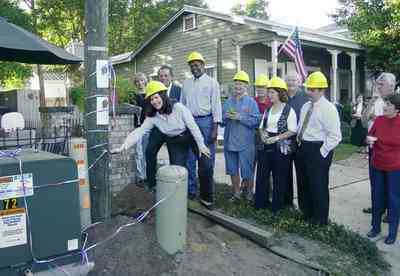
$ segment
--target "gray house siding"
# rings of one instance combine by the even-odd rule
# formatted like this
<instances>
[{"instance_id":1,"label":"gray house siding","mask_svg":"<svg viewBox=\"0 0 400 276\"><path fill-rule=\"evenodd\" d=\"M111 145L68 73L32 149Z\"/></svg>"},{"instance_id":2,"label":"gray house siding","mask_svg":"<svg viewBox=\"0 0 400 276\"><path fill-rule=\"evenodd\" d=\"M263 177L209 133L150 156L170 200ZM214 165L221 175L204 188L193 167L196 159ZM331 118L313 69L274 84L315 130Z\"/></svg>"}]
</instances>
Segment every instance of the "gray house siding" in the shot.
<instances>
[{"instance_id":1,"label":"gray house siding","mask_svg":"<svg viewBox=\"0 0 400 276\"><path fill-rule=\"evenodd\" d=\"M239 25L201 15L196 15L196 29L191 31L183 32L182 16L176 20L153 41L138 54L131 62L120 64L115 66L118 73L128 76L132 76L136 67L136 72L142 72L150 76L155 76L159 67L163 64L167 64L173 67L175 75L174 79L180 82L191 76L189 68L186 62L187 56L193 51L199 51L204 57L206 61L206 67L211 66L215 66L215 70L220 70L220 82L224 91L228 90L232 83L232 77L237 71L237 61L236 44L239 42L247 42L264 38L271 35L267 32L258 30L245 25ZM249 73L253 81L254 63L254 58L266 58L270 60L270 52L262 44L251 44L243 47L241 51L241 59L242 69ZM221 39L221 57L220 68L218 68L217 54L218 46L218 39Z\"/></svg>"},{"instance_id":2,"label":"gray house siding","mask_svg":"<svg viewBox=\"0 0 400 276\"><path fill-rule=\"evenodd\" d=\"M172 24L141 52L136 56L136 66L137 70L150 75L156 74L158 68L163 64L168 64L172 66L175 72L175 79L181 81L191 76L189 68L186 61L187 56L193 51L199 51L204 57L206 61L206 66L217 66L217 45L218 39L221 39L222 53L221 62L223 67L229 68L235 66L232 70L236 72L236 64L231 64L235 59L235 48L232 42L230 32L231 23L199 15L197 15L196 23L198 27L194 30L183 32L182 17L179 18ZM222 82L225 82L226 78L225 70L223 69L222 78Z\"/></svg>"},{"instance_id":3,"label":"gray house siding","mask_svg":"<svg viewBox=\"0 0 400 276\"><path fill-rule=\"evenodd\" d=\"M283 41L287 37L278 37L276 33L250 25L238 23L196 13L196 29L183 32L183 16L189 13L185 12L164 29L140 51L133 58L130 62L115 65L117 72L126 76L133 76L135 71L144 73L149 76L156 78L158 68L165 63L172 66L175 74L174 79L180 83L191 75L186 59L190 52L195 51L201 52L206 61L206 67L213 67L215 76L221 85L222 92L225 96L232 90L233 86L232 76L238 71L237 56L237 45L240 46L240 57L241 69L247 72L253 83L255 70L254 59L264 59L271 63L271 49L268 43L274 40ZM303 45L304 60L307 66L317 67L331 80L331 55L325 48L338 49L337 46L324 45L319 43L306 41ZM351 87L346 85L351 83L350 56L342 52L338 57L338 80L341 81L339 75L343 76L345 89L342 87L343 94L349 95ZM356 89L358 93L363 93L365 76L364 67L364 59L360 55L357 60ZM278 57L278 63L294 62L281 52ZM347 48L339 48L344 52ZM328 88L327 94L328 98L330 93ZM347 97L341 94L340 98ZM342 92L338 88L338 94ZM358 50L354 51L362 53Z\"/></svg>"}]
</instances>

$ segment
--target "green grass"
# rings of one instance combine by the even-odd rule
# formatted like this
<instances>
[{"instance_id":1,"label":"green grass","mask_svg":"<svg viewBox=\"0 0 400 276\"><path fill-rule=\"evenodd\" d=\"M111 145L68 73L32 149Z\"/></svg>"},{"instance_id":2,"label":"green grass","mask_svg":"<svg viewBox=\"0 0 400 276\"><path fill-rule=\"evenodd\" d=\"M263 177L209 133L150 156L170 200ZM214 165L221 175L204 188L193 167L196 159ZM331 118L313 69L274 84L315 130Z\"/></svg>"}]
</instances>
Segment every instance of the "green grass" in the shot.
<instances>
[{"instance_id":1,"label":"green grass","mask_svg":"<svg viewBox=\"0 0 400 276\"><path fill-rule=\"evenodd\" d=\"M382 271L387 271L390 266L385 260L375 244L368 239L352 231L344 226L333 222L329 222L328 226L323 226L311 225L305 222L302 218L302 214L297 210L287 209L280 211L277 215L267 210L258 210L254 208L252 204L245 200L233 203L228 200L231 195L230 187L225 184L219 184L215 186L217 191L216 198L216 207L222 209L225 214L237 218L255 221L260 227L269 229L277 233L287 233L296 234L310 240L318 241L350 256L354 261L349 265L348 270L355 266L357 269L368 272L368 275L381 275ZM337 267L334 266L335 260L331 260L333 265L327 268L333 273L338 272Z\"/></svg>"},{"instance_id":2,"label":"green grass","mask_svg":"<svg viewBox=\"0 0 400 276\"><path fill-rule=\"evenodd\" d=\"M346 144L344 143L338 145L334 152L334 161L338 161L343 160L349 158L352 154L356 153L359 148L359 147L350 144Z\"/></svg>"}]
</instances>

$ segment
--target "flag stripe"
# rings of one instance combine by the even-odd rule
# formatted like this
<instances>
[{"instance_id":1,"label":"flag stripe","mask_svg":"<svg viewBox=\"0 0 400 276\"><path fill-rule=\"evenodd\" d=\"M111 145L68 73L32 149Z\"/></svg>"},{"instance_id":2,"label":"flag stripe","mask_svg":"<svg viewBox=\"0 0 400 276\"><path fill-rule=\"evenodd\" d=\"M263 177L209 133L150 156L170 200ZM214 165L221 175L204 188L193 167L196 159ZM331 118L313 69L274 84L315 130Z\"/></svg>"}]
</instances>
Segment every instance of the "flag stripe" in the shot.
<instances>
[{"instance_id":1,"label":"flag stripe","mask_svg":"<svg viewBox=\"0 0 400 276\"><path fill-rule=\"evenodd\" d=\"M292 34L281 47L282 51L283 51L293 60L295 64L296 70L301 76L304 81L308 73L306 69L303 57L303 54L301 46L297 28L296 28L294 32Z\"/></svg>"}]
</instances>

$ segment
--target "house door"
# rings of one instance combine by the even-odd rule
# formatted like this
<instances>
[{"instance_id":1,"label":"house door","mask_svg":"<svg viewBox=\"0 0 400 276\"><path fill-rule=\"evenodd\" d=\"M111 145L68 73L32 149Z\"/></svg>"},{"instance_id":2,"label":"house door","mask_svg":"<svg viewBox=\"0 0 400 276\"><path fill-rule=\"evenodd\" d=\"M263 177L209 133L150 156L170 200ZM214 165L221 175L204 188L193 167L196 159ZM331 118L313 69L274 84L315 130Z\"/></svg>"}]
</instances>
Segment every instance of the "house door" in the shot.
<instances>
[{"instance_id":1,"label":"house door","mask_svg":"<svg viewBox=\"0 0 400 276\"><path fill-rule=\"evenodd\" d=\"M263 59L254 59L254 79L260 74L266 74L268 73L268 69L267 60Z\"/></svg>"}]
</instances>

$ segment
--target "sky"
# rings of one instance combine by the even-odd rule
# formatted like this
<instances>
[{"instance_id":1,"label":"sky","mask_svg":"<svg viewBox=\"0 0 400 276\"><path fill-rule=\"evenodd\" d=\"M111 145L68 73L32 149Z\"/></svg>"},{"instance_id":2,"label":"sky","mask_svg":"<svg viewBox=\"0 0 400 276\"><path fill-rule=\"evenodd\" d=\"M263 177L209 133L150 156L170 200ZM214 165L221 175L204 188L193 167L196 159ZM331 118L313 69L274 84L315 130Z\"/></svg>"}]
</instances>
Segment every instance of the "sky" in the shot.
<instances>
[{"instance_id":1,"label":"sky","mask_svg":"<svg viewBox=\"0 0 400 276\"><path fill-rule=\"evenodd\" d=\"M318 28L333 23L333 20L329 18L328 14L333 13L339 6L338 0L269 0L269 9L270 19L282 23L290 25L296 25L309 28ZM244 4L245 0L206 0L211 10L229 13L232 6L239 1Z\"/></svg>"}]
</instances>

